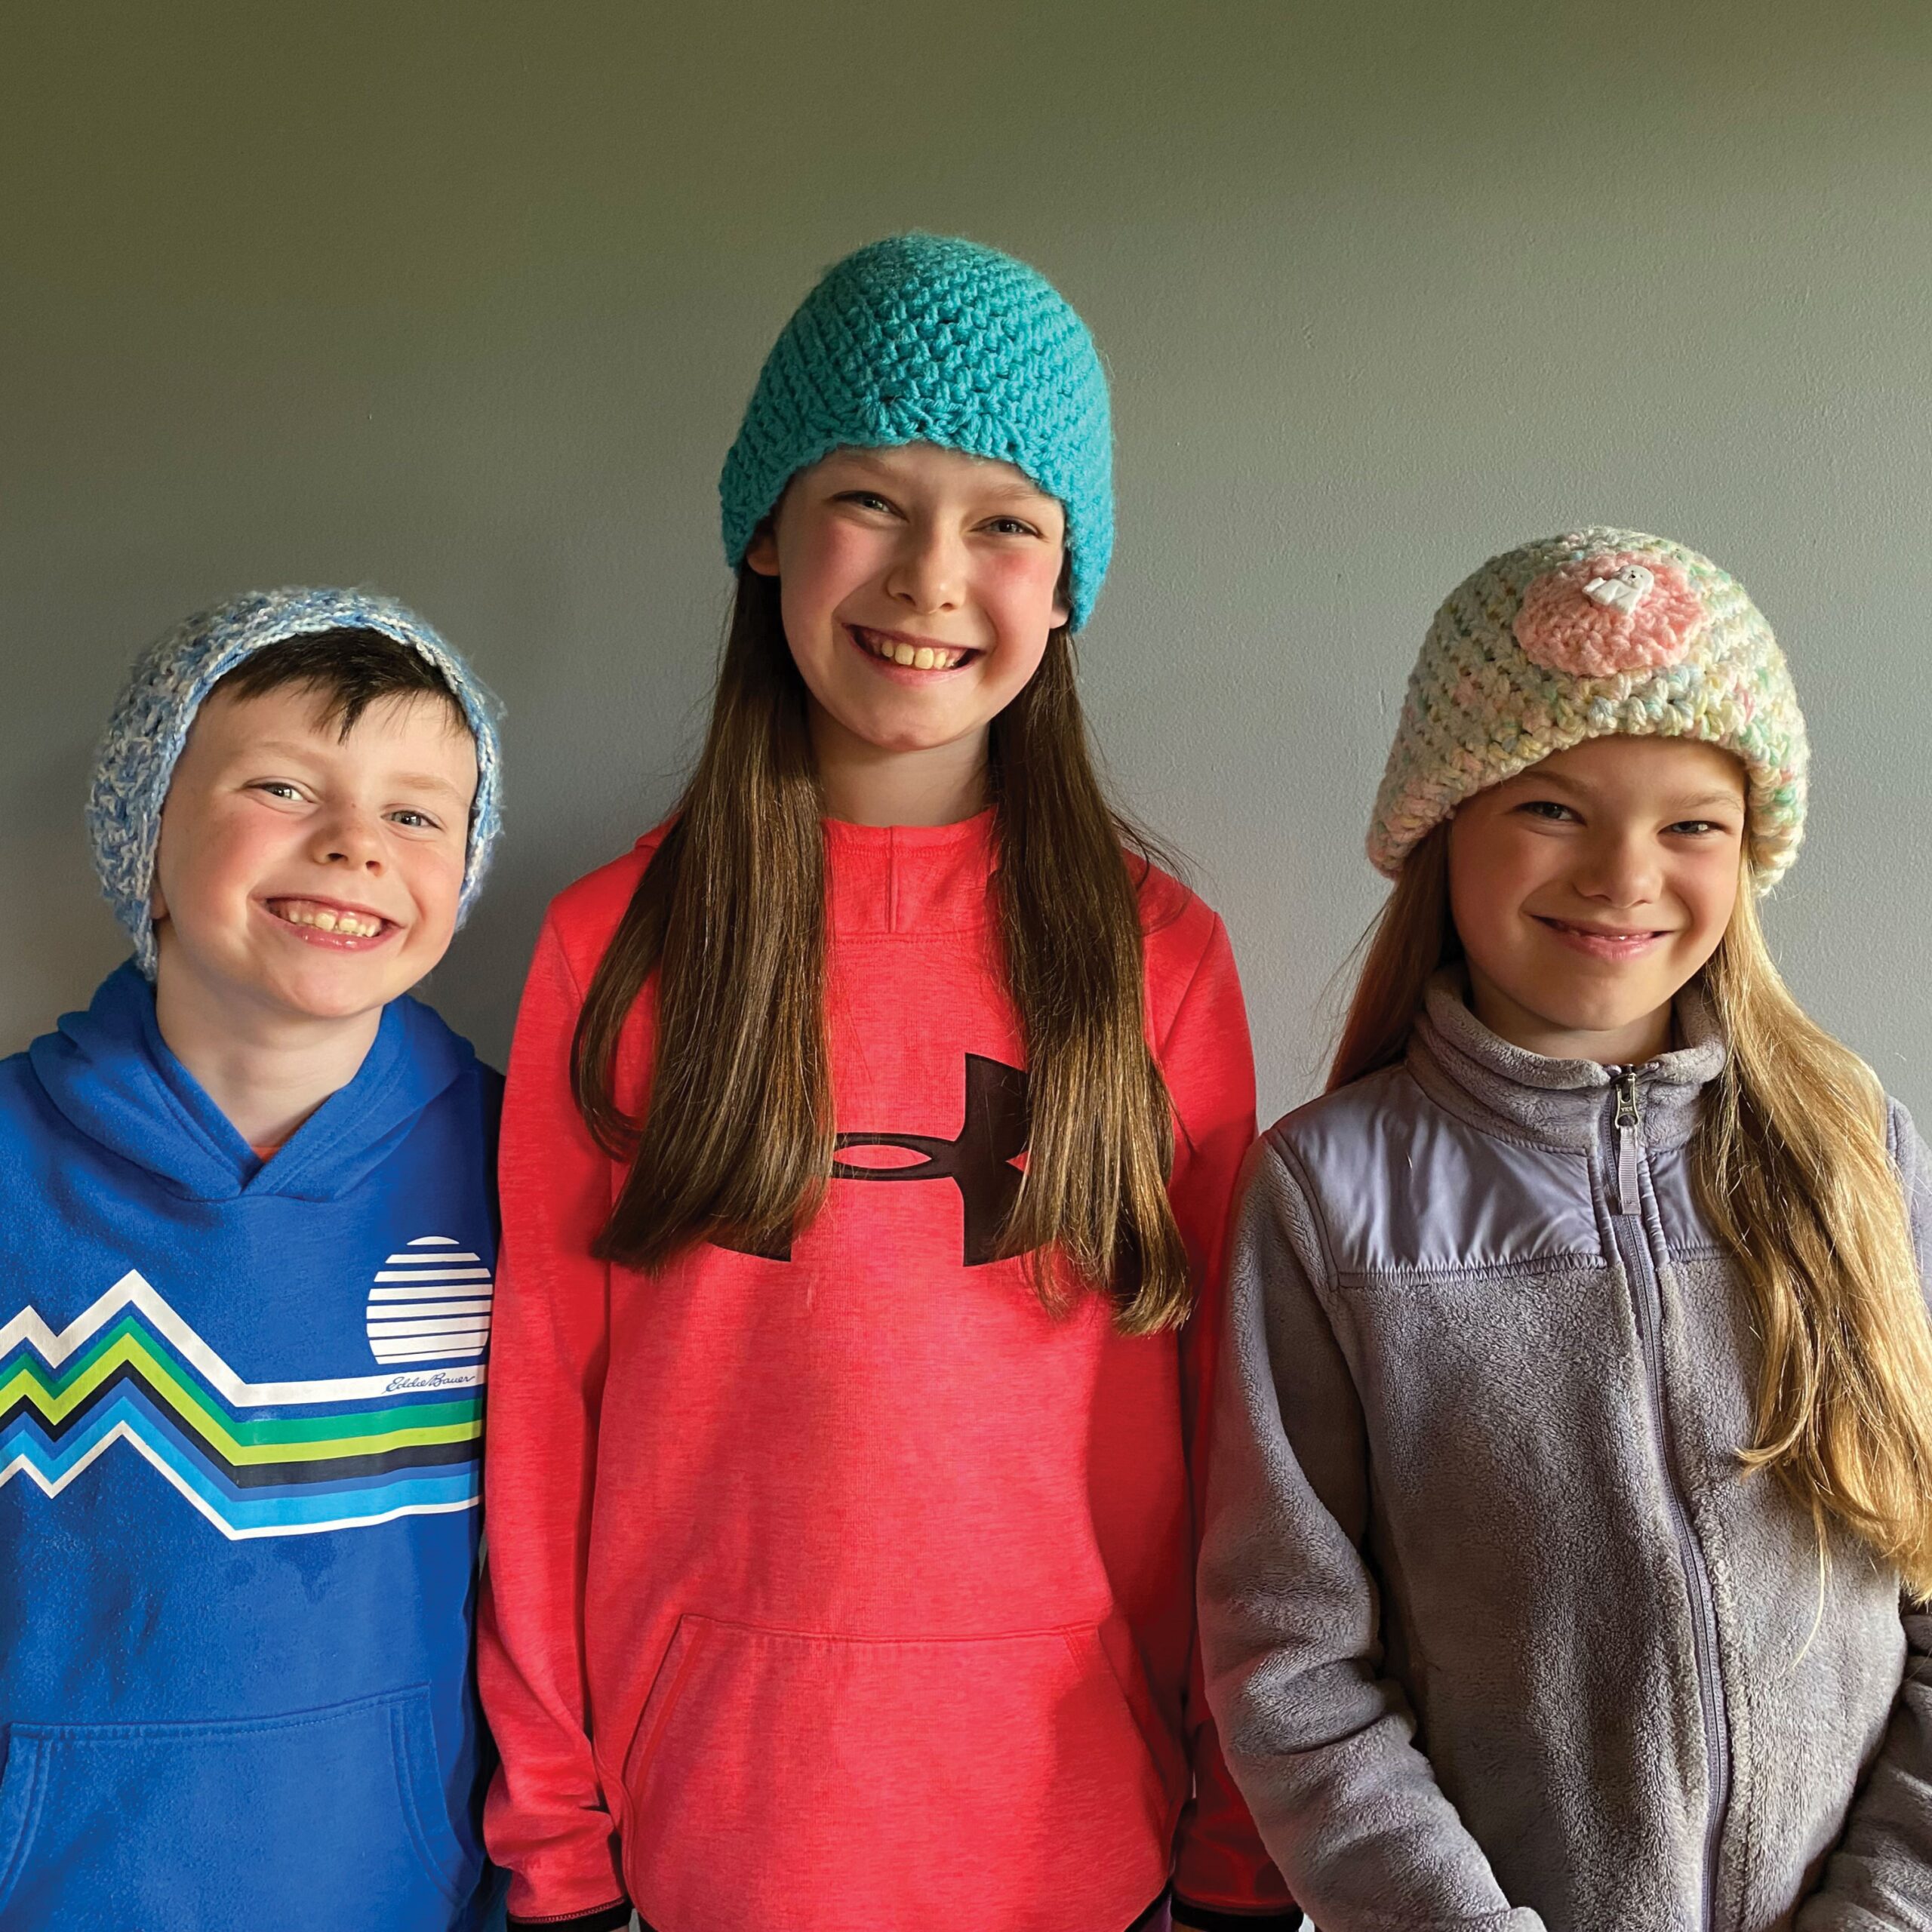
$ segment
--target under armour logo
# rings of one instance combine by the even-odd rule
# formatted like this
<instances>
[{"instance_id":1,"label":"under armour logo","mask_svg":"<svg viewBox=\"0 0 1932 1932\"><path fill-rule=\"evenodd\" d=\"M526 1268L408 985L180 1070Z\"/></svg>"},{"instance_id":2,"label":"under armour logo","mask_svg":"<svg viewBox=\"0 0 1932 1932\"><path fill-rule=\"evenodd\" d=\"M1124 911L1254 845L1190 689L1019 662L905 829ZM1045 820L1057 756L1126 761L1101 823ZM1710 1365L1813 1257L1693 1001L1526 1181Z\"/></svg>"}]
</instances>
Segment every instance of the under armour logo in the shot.
<instances>
[{"instance_id":1,"label":"under armour logo","mask_svg":"<svg viewBox=\"0 0 1932 1932\"><path fill-rule=\"evenodd\" d=\"M996 1260L998 1238L1019 1192L1022 1175L1011 1163L1026 1147L1029 1129L1026 1075L1023 1069L969 1053L965 1059L964 1121L956 1139L885 1132L841 1132L835 1138L838 1149L891 1146L924 1155L915 1164L874 1168L835 1158L832 1171L835 1179L878 1183L950 1180L959 1189L964 1207L963 1262L968 1266L984 1266ZM771 1260L790 1261L790 1243L772 1248L750 1248L723 1240L718 1245Z\"/></svg>"}]
</instances>

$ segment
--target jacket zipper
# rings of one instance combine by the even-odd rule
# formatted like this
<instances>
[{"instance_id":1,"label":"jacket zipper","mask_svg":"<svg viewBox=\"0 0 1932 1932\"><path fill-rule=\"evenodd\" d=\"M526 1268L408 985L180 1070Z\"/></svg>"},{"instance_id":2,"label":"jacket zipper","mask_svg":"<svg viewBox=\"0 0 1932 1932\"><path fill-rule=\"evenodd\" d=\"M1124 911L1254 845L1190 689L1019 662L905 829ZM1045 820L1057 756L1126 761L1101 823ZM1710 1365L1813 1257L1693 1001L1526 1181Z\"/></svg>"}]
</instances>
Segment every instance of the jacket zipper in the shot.
<instances>
[{"instance_id":1,"label":"jacket zipper","mask_svg":"<svg viewBox=\"0 0 1932 1932\"><path fill-rule=\"evenodd\" d=\"M1702 1924L1703 1932L1715 1932L1718 1850L1729 1793L1730 1762L1713 1598L1706 1564L1691 1522L1666 1407L1663 1347L1663 1309L1656 1262L1641 1217L1639 1168L1644 1155L1642 1097L1638 1068L1611 1067L1615 1102L1613 1133L1617 1198L1611 1222L1617 1251L1630 1281L1644 1352L1654 1444L1664 1475L1666 1494L1691 1607L1698 1687L1707 1758L1709 1790L1704 1844Z\"/></svg>"}]
</instances>

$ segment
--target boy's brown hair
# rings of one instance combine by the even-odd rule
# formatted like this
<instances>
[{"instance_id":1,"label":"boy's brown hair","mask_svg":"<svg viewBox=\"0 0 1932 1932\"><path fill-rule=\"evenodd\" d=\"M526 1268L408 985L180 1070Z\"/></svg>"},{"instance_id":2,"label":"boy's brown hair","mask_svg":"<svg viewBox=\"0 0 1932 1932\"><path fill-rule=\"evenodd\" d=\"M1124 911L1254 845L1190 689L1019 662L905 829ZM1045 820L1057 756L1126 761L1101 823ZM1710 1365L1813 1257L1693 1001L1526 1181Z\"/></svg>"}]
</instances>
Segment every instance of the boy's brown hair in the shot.
<instances>
[{"instance_id":1,"label":"boy's brown hair","mask_svg":"<svg viewBox=\"0 0 1932 1932\"><path fill-rule=\"evenodd\" d=\"M346 740L370 706L386 700L429 695L441 700L457 727L470 729L458 696L440 670L414 648L380 631L345 627L297 635L264 646L217 681L208 694L245 700L291 687L311 691L321 701L323 723L337 727L340 737Z\"/></svg>"}]
</instances>

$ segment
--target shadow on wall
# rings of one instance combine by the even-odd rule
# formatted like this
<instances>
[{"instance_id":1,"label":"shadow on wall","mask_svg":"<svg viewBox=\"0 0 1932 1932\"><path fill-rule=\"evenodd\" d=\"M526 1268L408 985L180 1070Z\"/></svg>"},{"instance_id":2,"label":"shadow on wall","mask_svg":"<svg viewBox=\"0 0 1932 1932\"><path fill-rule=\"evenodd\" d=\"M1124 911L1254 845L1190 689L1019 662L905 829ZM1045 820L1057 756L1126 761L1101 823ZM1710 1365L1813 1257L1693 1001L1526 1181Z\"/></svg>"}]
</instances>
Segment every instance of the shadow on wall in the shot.
<instances>
[{"instance_id":1,"label":"shadow on wall","mask_svg":"<svg viewBox=\"0 0 1932 1932\"><path fill-rule=\"evenodd\" d=\"M100 892L88 852L82 817L94 756L91 740L69 741L48 755L23 761L0 794L11 833L5 848L11 863L0 875L0 888L11 913L0 937L0 1053L11 1053L50 1028L60 1014L85 1004L99 981L128 954L128 945Z\"/></svg>"},{"instance_id":2,"label":"shadow on wall","mask_svg":"<svg viewBox=\"0 0 1932 1932\"><path fill-rule=\"evenodd\" d=\"M417 996L433 1006L457 1032L469 1038L484 1060L500 1069L506 1069L517 1004L534 942L548 902L571 876L571 859L534 849L499 860L472 913L441 964L414 989Z\"/></svg>"}]
</instances>

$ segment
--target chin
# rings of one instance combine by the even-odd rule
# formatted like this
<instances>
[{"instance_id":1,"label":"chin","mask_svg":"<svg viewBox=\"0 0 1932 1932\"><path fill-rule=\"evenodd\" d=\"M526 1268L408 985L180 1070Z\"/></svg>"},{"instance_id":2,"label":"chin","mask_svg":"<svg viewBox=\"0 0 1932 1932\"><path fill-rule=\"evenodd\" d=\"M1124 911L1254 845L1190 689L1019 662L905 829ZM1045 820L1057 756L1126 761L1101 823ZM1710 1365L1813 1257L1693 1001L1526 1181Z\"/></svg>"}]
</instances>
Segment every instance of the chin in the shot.
<instances>
[{"instance_id":1,"label":"chin","mask_svg":"<svg viewBox=\"0 0 1932 1932\"><path fill-rule=\"evenodd\" d=\"M291 1012L312 1020L346 1022L386 1004L408 987L405 986L391 986L386 978L379 980L374 976L364 982L341 981L318 984L306 983L281 989L278 1002Z\"/></svg>"},{"instance_id":2,"label":"chin","mask_svg":"<svg viewBox=\"0 0 1932 1932\"><path fill-rule=\"evenodd\" d=\"M1545 1010L1540 1016L1547 1024L1567 1032L1583 1034L1607 1034L1623 1031L1643 1020L1655 1012L1661 1001L1636 1000L1605 1005L1587 1003L1573 1007L1559 1007Z\"/></svg>"},{"instance_id":3,"label":"chin","mask_svg":"<svg viewBox=\"0 0 1932 1932\"><path fill-rule=\"evenodd\" d=\"M938 750L956 742L966 734L964 729L937 729L922 725L879 728L854 732L875 750L888 754L919 753Z\"/></svg>"}]
</instances>

